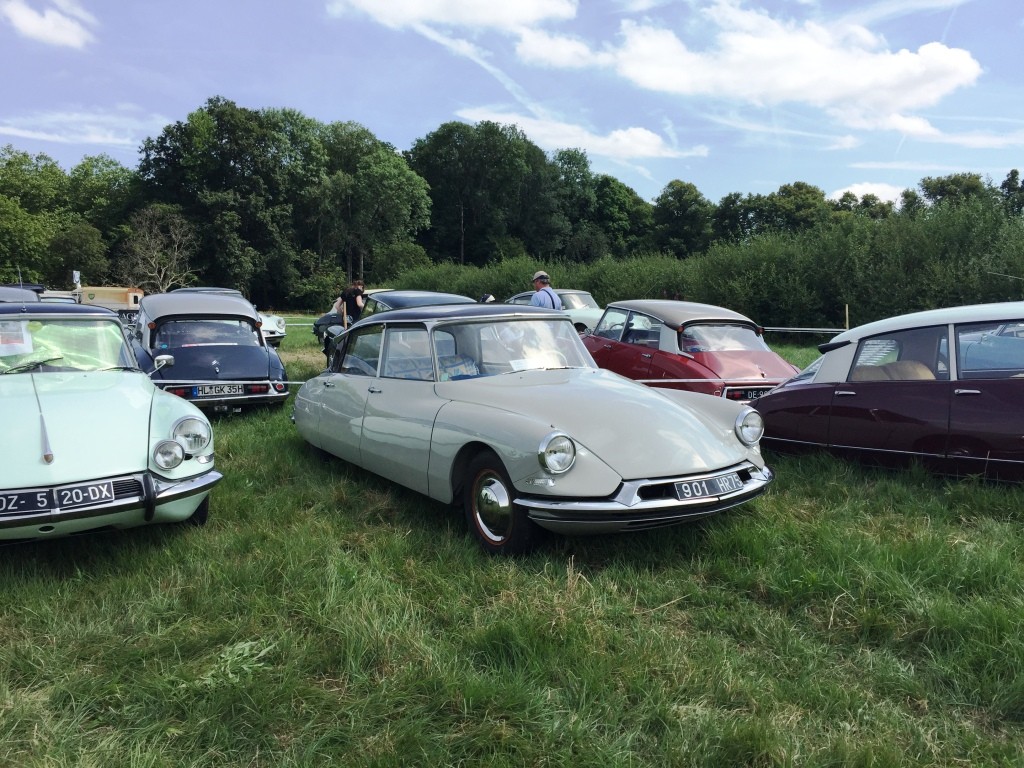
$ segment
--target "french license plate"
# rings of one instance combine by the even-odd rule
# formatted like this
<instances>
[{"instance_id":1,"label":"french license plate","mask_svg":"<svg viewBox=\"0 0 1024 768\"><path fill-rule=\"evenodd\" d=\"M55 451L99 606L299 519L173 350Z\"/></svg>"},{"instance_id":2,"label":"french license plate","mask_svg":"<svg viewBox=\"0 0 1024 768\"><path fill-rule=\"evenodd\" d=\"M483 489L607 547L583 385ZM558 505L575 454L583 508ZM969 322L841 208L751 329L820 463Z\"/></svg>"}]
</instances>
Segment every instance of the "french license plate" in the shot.
<instances>
[{"instance_id":1,"label":"french license plate","mask_svg":"<svg viewBox=\"0 0 1024 768\"><path fill-rule=\"evenodd\" d=\"M698 480L678 482L675 485L677 496L680 500L687 500L718 496L743 489L743 483L736 472Z\"/></svg>"},{"instance_id":2,"label":"french license plate","mask_svg":"<svg viewBox=\"0 0 1024 768\"><path fill-rule=\"evenodd\" d=\"M51 511L55 509L69 509L114 501L113 483L108 481L66 486L54 489L38 489L22 491L0 492L0 514L34 513Z\"/></svg>"},{"instance_id":3,"label":"french license plate","mask_svg":"<svg viewBox=\"0 0 1024 768\"><path fill-rule=\"evenodd\" d=\"M244 394L244 386L241 384L213 384L209 385L200 385L193 388L193 397L205 397L229 395L237 395Z\"/></svg>"},{"instance_id":4,"label":"french license plate","mask_svg":"<svg viewBox=\"0 0 1024 768\"><path fill-rule=\"evenodd\" d=\"M749 388L743 390L743 399L748 400L753 400L759 398L770 391L771 391L772 387L764 387L760 388Z\"/></svg>"}]
</instances>

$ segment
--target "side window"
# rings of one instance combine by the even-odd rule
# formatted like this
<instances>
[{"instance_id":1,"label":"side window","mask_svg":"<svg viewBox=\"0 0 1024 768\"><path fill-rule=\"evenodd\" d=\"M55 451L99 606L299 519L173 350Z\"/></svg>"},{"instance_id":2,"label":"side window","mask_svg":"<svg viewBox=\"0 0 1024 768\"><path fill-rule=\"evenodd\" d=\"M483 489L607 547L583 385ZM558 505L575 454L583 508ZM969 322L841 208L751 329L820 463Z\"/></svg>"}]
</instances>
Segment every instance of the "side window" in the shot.
<instances>
[{"instance_id":1,"label":"side window","mask_svg":"<svg viewBox=\"0 0 1024 768\"><path fill-rule=\"evenodd\" d=\"M658 347L659 328L650 317L642 314L630 313L625 333L622 338L622 342L637 345Z\"/></svg>"},{"instance_id":2,"label":"side window","mask_svg":"<svg viewBox=\"0 0 1024 768\"><path fill-rule=\"evenodd\" d=\"M386 348L382 373L383 377L429 381L434 380L434 369L427 330L423 327L390 327L387 332Z\"/></svg>"},{"instance_id":3,"label":"side window","mask_svg":"<svg viewBox=\"0 0 1024 768\"><path fill-rule=\"evenodd\" d=\"M345 374L375 376L380 353L383 330L381 326L374 326L352 334L347 339L343 350L336 352L335 358L332 362L331 370Z\"/></svg>"},{"instance_id":4,"label":"side window","mask_svg":"<svg viewBox=\"0 0 1024 768\"><path fill-rule=\"evenodd\" d=\"M512 297L509 301L509 303L519 305L529 305L531 298L531 294L522 294Z\"/></svg>"},{"instance_id":5,"label":"side window","mask_svg":"<svg viewBox=\"0 0 1024 768\"><path fill-rule=\"evenodd\" d=\"M948 378L948 369L944 360L946 325L927 328L906 330L872 337L860 342L849 377L849 381L915 381Z\"/></svg>"},{"instance_id":6,"label":"side window","mask_svg":"<svg viewBox=\"0 0 1024 768\"><path fill-rule=\"evenodd\" d=\"M626 324L628 314L626 310L615 308L608 308L594 330L594 335L606 338L615 339L620 339Z\"/></svg>"},{"instance_id":7,"label":"side window","mask_svg":"<svg viewBox=\"0 0 1024 768\"><path fill-rule=\"evenodd\" d=\"M963 379L1024 377L1024 321L1009 321L967 324L955 326L958 376Z\"/></svg>"}]
</instances>

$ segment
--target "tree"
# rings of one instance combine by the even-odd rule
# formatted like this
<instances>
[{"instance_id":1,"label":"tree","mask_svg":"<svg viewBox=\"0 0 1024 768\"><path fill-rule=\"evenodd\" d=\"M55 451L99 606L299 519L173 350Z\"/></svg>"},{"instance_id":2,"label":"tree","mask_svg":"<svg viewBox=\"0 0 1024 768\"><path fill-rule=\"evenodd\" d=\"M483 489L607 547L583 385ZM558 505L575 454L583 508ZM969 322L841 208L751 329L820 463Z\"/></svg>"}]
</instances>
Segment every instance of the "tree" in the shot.
<instances>
[{"instance_id":1,"label":"tree","mask_svg":"<svg viewBox=\"0 0 1024 768\"><path fill-rule=\"evenodd\" d=\"M44 214L33 214L22 208L17 201L0 193L0 282L43 282L51 267L48 245L54 230L53 218Z\"/></svg>"},{"instance_id":2,"label":"tree","mask_svg":"<svg viewBox=\"0 0 1024 768\"><path fill-rule=\"evenodd\" d=\"M53 159L44 154L32 156L25 152L16 150L9 144L0 149L0 194L16 201L21 209L30 214L51 213L67 208L68 177Z\"/></svg>"},{"instance_id":3,"label":"tree","mask_svg":"<svg viewBox=\"0 0 1024 768\"><path fill-rule=\"evenodd\" d=\"M432 226L422 234L421 242L435 261L452 258L461 263L482 265L494 256L498 244L516 240L539 255L559 251L568 225L560 209L556 193L558 178L557 170L545 154L516 127L484 121L472 126L456 122L446 123L422 139L417 140L406 154L411 168L426 180L430 187Z\"/></svg>"},{"instance_id":4,"label":"tree","mask_svg":"<svg viewBox=\"0 0 1024 768\"><path fill-rule=\"evenodd\" d=\"M1020 175L1017 169L1012 169L1000 185L1000 190L1002 195L1005 211L1012 216L1020 216L1024 211L1024 186L1020 179Z\"/></svg>"},{"instance_id":5,"label":"tree","mask_svg":"<svg viewBox=\"0 0 1024 768\"><path fill-rule=\"evenodd\" d=\"M193 227L178 210L171 206L155 204L143 209L132 216L130 222L130 233L124 244L124 257L120 265L119 279L127 285L142 288L148 292L163 293L176 286L188 286L197 280L190 261L196 251L197 237Z\"/></svg>"},{"instance_id":6,"label":"tree","mask_svg":"<svg viewBox=\"0 0 1024 768\"><path fill-rule=\"evenodd\" d=\"M984 182L979 174L969 173L959 173L941 177L925 177L918 183L923 195L930 203L935 204L946 202L953 204L960 203L973 197L987 197L990 193L990 187Z\"/></svg>"},{"instance_id":7,"label":"tree","mask_svg":"<svg viewBox=\"0 0 1024 768\"><path fill-rule=\"evenodd\" d=\"M692 183L676 180L669 182L654 202L653 218L655 227L655 241L659 248L681 257L704 252L711 242L714 207Z\"/></svg>"},{"instance_id":8,"label":"tree","mask_svg":"<svg viewBox=\"0 0 1024 768\"><path fill-rule=\"evenodd\" d=\"M653 209L651 204L641 198L634 190L613 177L602 174L595 178L595 204L594 221L602 230L612 254L621 258L646 246L653 226Z\"/></svg>"},{"instance_id":9,"label":"tree","mask_svg":"<svg viewBox=\"0 0 1024 768\"><path fill-rule=\"evenodd\" d=\"M80 271L84 284L101 285L107 281L110 269L107 246L100 231L82 216L78 214L68 214L61 217L48 244L49 264L43 281L50 288L67 289L74 287L73 272Z\"/></svg>"}]
</instances>

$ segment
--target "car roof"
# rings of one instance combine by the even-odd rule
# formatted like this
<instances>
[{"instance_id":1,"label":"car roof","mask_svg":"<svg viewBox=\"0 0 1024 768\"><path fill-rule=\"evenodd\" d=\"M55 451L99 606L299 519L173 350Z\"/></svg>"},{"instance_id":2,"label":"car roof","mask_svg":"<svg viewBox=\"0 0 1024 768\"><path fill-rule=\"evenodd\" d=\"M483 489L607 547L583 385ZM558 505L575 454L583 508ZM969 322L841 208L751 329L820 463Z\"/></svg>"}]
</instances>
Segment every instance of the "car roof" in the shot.
<instances>
[{"instance_id":1,"label":"car roof","mask_svg":"<svg viewBox=\"0 0 1024 768\"><path fill-rule=\"evenodd\" d=\"M877 334L937 325L947 325L951 323L984 322L1019 319L1024 317L1024 301L969 305L935 309L900 315L868 323L845 331L836 336L824 346L831 347Z\"/></svg>"},{"instance_id":2,"label":"car roof","mask_svg":"<svg viewBox=\"0 0 1024 768\"><path fill-rule=\"evenodd\" d=\"M46 316L86 316L119 319L117 313L112 310L96 305L87 305L60 303L33 302L29 305L18 302L13 303L0 303L0 316L18 316L23 319L27 316L37 317Z\"/></svg>"},{"instance_id":3,"label":"car roof","mask_svg":"<svg viewBox=\"0 0 1024 768\"><path fill-rule=\"evenodd\" d=\"M586 290L580 289L556 288L551 288L557 295L572 294L580 294L591 295L591 292ZM506 302L511 301L513 299L530 295L536 292L532 289L525 291L521 291L506 299Z\"/></svg>"},{"instance_id":4,"label":"car roof","mask_svg":"<svg viewBox=\"0 0 1024 768\"><path fill-rule=\"evenodd\" d=\"M437 320L450 320L516 318L536 319L541 318L551 318L571 322L563 312L550 309L525 305L515 305L472 302L468 304L423 305L373 314L361 320L352 327L359 327L376 323L392 323Z\"/></svg>"},{"instance_id":5,"label":"car roof","mask_svg":"<svg viewBox=\"0 0 1024 768\"><path fill-rule=\"evenodd\" d=\"M643 299L610 302L605 309L617 308L649 314L668 326L681 326L697 321L705 322L712 321L739 323L756 326L753 320L735 311L719 306L687 301Z\"/></svg>"},{"instance_id":6,"label":"car roof","mask_svg":"<svg viewBox=\"0 0 1024 768\"><path fill-rule=\"evenodd\" d=\"M21 303L28 302L35 303L39 302L39 294L32 289L16 286L0 286L0 302L12 302Z\"/></svg>"},{"instance_id":7,"label":"car roof","mask_svg":"<svg viewBox=\"0 0 1024 768\"><path fill-rule=\"evenodd\" d=\"M187 292L173 293L146 295L140 302L140 310L154 318L176 315L219 315L242 316L256 320L258 314L252 304L240 295L213 293L215 292Z\"/></svg>"},{"instance_id":8,"label":"car roof","mask_svg":"<svg viewBox=\"0 0 1024 768\"><path fill-rule=\"evenodd\" d=\"M382 291L377 291L372 294L373 299L386 304L393 309L430 305L476 303L474 299L459 294L420 290L389 289Z\"/></svg>"},{"instance_id":9,"label":"car roof","mask_svg":"<svg viewBox=\"0 0 1024 768\"><path fill-rule=\"evenodd\" d=\"M174 289L169 293L198 293L213 294L236 295L234 296L242 295L241 291L236 289L208 286L188 286Z\"/></svg>"}]
</instances>

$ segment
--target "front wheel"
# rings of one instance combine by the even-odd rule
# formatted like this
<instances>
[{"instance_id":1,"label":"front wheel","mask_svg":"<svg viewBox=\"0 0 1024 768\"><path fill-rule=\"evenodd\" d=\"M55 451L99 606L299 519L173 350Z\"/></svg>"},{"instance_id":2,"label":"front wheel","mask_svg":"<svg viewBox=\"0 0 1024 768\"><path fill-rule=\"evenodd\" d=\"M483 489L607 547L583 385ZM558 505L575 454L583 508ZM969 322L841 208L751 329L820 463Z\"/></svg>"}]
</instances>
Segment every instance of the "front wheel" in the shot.
<instances>
[{"instance_id":1,"label":"front wheel","mask_svg":"<svg viewBox=\"0 0 1024 768\"><path fill-rule=\"evenodd\" d=\"M209 513L209 497L208 495L190 517L184 521L188 525L198 527L205 525L208 519Z\"/></svg>"},{"instance_id":2,"label":"front wheel","mask_svg":"<svg viewBox=\"0 0 1024 768\"><path fill-rule=\"evenodd\" d=\"M491 554L523 554L533 548L539 537L539 529L527 516L525 509L513 503L515 491L499 458L492 452L486 451L476 455L469 465L463 490L463 505L470 531L477 538L484 550Z\"/></svg>"}]
</instances>

